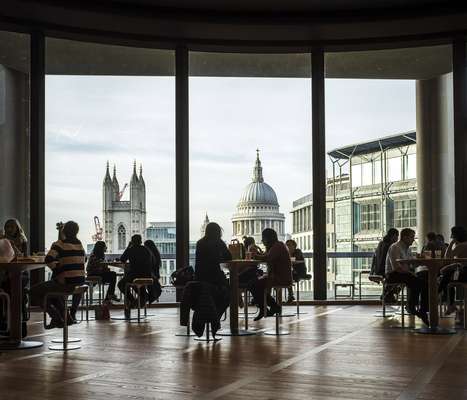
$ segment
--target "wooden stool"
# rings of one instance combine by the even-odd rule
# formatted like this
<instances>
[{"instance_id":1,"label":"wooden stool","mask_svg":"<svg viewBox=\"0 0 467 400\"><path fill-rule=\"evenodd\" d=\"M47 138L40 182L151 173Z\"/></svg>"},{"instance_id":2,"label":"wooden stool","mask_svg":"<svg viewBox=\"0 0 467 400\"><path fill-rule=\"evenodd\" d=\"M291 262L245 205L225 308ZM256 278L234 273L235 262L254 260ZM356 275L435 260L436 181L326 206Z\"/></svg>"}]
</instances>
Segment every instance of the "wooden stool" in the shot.
<instances>
[{"instance_id":1,"label":"wooden stool","mask_svg":"<svg viewBox=\"0 0 467 400\"><path fill-rule=\"evenodd\" d=\"M350 288L349 295L350 296L346 296L342 295L339 297L351 297L352 301L354 298L354 293L355 287L354 283L338 283L334 284L334 298L337 299L338 297L337 292L337 288L340 287L344 288L348 287Z\"/></svg>"},{"instance_id":2,"label":"wooden stool","mask_svg":"<svg viewBox=\"0 0 467 400\"><path fill-rule=\"evenodd\" d=\"M302 314L306 314L306 312L300 312L300 281L305 280L309 280L311 279L311 275L310 274L306 274L306 277L303 279L299 279L295 281L296 285L296 295L297 293L296 302L296 315L298 316Z\"/></svg>"},{"instance_id":3,"label":"wooden stool","mask_svg":"<svg viewBox=\"0 0 467 400\"><path fill-rule=\"evenodd\" d=\"M129 318L131 321L131 308L127 301L128 293L129 289L134 288L138 295L137 322L141 324L141 288L145 288L154 284L153 278L136 278L130 283L126 283L125 304L125 309L129 310ZM146 300L143 306L144 308L144 318L148 317L147 316L147 305L146 306ZM148 322L147 320L143 322Z\"/></svg>"},{"instance_id":4,"label":"wooden stool","mask_svg":"<svg viewBox=\"0 0 467 400\"><path fill-rule=\"evenodd\" d=\"M394 312L390 313L388 313L386 309L385 296L386 290L393 285L397 286L397 284L391 284L387 283L385 277L380 277L382 278L380 282L382 283L382 293L381 298L382 306L382 310L377 311L374 315L376 317L388 318L394 316Z\"/></svg>"},{"instance_id":5,"label":"wooden stool","mask_svg":"<svg viewBox=\"0 0 467 400\"><path fill-rule=\"evenodd\" d=\"M275 330L267 330L263 333L266 335L276 336L287 335L289 334L289 331L280 328L279 320L282 316L281 313L276 313L275 318ZM289 285L275 285L271 287L271 290L274 290L275 295L275 299L279 307L282 307L282 289L288 289ZM265 317L267 317L267 300L268 290L265 290L264 295L264 307Z\"/></svg>"},{"instance_id":6,"label":"wooden stool","mask_svg":"<svg viewBox=\"0 0 467 400\"><path fill-rule=\"evenodd\" d=\"M399 325L391 326L391 328L405 328L405 304L406 306L405 298L406 284L402 283L385 283L386 287L400 287L401 291L400 293L401 295L400 303L401 311L400 309L401 320L401 324ZM383 306L383 314L385 314L386 305L384 299L384 295L382 300ZM399 312L397 312L393 314L391 315L393 316Z\"/></svg>"},{"instance_id":7,"label":"wooden stool","mask_svg":"<svg viewBox=\"0 0 467 400\"><path fill-rule=\"evenodd\" d=\"M78 342L82 340L78 338L68 338L68 304L67 300L70 295L84 294L88 289L88 285L82 285L78 286L76 285L72 291L62 292L54 292L46 294L44 301L44 310L43 314L44 328L47 324L47 315L46 311L49 298L54 297L61 298L64 303L64 312L63 319L64 323L63 332L63 339L53 339L52 342L55 343L60 343L60 344L49 346L49 350L58 350L65 351L78 349L82 346L76 345L71 345L68 343Z\"/></svg>"},{"instance_id":8,"label":"wooden stool","mask_svg":"<svg viewBox=\"0 0 467 400\"><path fill-rule=\"evenodd\" d=\"M98 276L87 276L85 280L85 282L90 288L88 296L89 296L90 300L90 304L92 305L94 301L93 296L93 289L96 284L98 287L98 304L102 306L103 290L102 277Z\"/></svg>"},{"instance_id":9,"label":"wooden stool","mask_svg":"<svg viewBox=\"0 0 467 400\"><path fill-rule=\"evenodd\" d=\"M2 303L3 311L3 315L7 316L6 323L6 331L10 331L10 298L9 294L4 291L5 290L0 289L0 299Z\"/></svg>"}]
</instances>

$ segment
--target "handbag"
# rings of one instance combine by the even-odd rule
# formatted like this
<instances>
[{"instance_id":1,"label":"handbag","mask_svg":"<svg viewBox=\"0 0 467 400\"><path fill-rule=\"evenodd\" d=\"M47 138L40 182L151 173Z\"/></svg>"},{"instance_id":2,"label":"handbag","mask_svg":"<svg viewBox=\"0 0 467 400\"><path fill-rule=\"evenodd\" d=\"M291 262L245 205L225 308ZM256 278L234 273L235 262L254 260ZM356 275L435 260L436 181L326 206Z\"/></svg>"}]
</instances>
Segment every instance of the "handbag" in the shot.
<instances>
[{"instance_id":1,"label":"handbag","mask_svg":"<svg viewBox=\"0 0 467 400\"><path fill-rule=\"evenodd\" d=\"M174 286L184 286L189 282L194 280L194 271L193 267L189 266L189 267L182 268L175 271L171 274L170 279L170 283Z\"/></svg>"},{"instance_id":2,"label":"handbag","mask_svg":"<svg viewBox=\"0 0 467 400\"><path fill-rule=\"evenodd\" d=\"M232 256L232 259L237 259L237 260L245 258L243 256L244 251L243 250L243 245L236 239L232 239L229 245L228 244L228 248Z\"/></svg>"},{"instance_id":3,"label":"handbag","mask_svg":"<svg viewBox=\"0 0 467 400\"><path fill-rule=\"evenodd\" d=\"M98 320L109 320L110 318L110 313L108 303L104 302L103 301L102 305L97 306L95 309L95 319Z\"/></svg>"}]
</instances>

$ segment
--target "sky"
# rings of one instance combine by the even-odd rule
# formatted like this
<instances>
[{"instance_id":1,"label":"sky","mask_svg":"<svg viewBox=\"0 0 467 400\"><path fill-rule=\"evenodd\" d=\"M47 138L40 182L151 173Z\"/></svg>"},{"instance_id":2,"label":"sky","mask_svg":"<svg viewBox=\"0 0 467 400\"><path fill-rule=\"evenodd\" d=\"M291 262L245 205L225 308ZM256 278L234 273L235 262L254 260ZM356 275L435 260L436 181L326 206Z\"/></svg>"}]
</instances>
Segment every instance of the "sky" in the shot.
<instances>
[{"instance_id":1,"label":"sky","mask_svg":"<svg viewBox=\"0 0 467 400\"><path fill-rule=\"evenodd\" d=\"M46 77L46 243L50 244L56 237L55 222L73 219L81 225L80 236L84 244L92 242L91 237L94 232L93 217L102 215L102 184L107 160L116 167L120 186L129 181L134 160L143 166L143 175L146 182L148 221L175 221L175 82L174 77L68 76L53 76ZM230 219L245 187L251 181L256 149L260 150L264 179L276 191L281 211L286 217L286 231L291 232L290 213L293 201L311 192L312 179L311 158L311 84L309 79L289 78L233 78L191 77L190 82L190 232L192 240L198 240L205 213L224 228L224 239L230 240L232 232ZM326 79L326 151L343 146L415 129L415 82L395 80L360 80Z\"/></svg>"}]
</instances>

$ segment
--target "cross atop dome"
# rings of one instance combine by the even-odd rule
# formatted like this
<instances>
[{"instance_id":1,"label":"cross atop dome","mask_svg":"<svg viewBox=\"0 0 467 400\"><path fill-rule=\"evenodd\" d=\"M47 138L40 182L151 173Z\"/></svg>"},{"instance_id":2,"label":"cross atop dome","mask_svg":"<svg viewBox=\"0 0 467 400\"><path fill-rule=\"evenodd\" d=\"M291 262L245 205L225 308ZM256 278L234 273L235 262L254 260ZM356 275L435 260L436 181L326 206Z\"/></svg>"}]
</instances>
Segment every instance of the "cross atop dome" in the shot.
<instances>
[{"instance_id":1,"label":"cross atop dome","mask_svg":"<svg viewBox=\"0 0 467 400\"><path fill-rule=\"evenodd\" d=\"M263 174L262 173L262 168L260 159L259 154L259 149L257 149L256 152L257 152L257 156L254 169L253 178L253 182L264 182Z\"/></svg>"}]
</instances>

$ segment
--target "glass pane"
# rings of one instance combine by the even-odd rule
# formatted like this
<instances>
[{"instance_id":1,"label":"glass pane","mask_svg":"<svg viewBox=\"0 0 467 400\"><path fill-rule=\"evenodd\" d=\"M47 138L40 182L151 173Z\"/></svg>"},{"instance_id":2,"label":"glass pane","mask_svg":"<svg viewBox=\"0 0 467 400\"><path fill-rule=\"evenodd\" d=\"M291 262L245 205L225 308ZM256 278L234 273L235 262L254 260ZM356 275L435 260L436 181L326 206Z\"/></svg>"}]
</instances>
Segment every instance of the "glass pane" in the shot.
<instances>
[{"instance_id":1,"label":"glass pane","mask_svg":"<svg viewBox=\"0 0 467 400\"><path fill-rule=\"evenodd\" d=\"M97 239L107 243L107 258L113 260L123 252L133 235L140 234L144 239L154 240L163 260L160 270L161 284L168 284L175 258L175 86L174 51L133 48L48 38L46 43L46 242L48 247L56 238L55 222L75 219L80 225L80 239L90 254ZM174 293L163 293L161 300L175 300Z\"/></svg>"},{"instance_id":2,"label":"glass pane","mask_svg":"<svg viewBox=\"0 0 467 400\"><path fill-rule=\"evenodd\" d=\"M411 200L415 201L417 195L416 174L417 157L416 152L416 93L418 82L451 73L451 46L428 47L367 51L326 53L326 66L326 151L328 156L327 169L327 208L336 209L335 220L327 224L327 235L335 233L334 242L328 246L328 251L348 253L345 258L329 259L328 268L329 296L333 296L336 283L357 283L362 272L370 266L371 257L378 243L389 228L416 227ZM361 295L380 296L380 287L373 285L364 276ZM348 164L352 165L350 176L342 171ZM346 181L352 181L352 187L341 185ZM344 294L338 287L337 295ZM403 168L402 156L406 160Z\"/></svg>"},{"instance_id":3,"label":"glass pane","mask_svg":"<svg viewBox=\"0 0 467 400\"><path fill-rule=\"evenodd\" d=\"M280 240L292 237L304 252L311 251L311 145L311 58L309 54L235 54L190 52L190 239L195 241L204 235L205 222L210 221L218 222L223 229L223 238L227 243L232 239L243 240L243 236L251 236L261 248L261 233L267 226L276 230ZM311 257L306 260L308 271L312 268ZM311 287L307 281L302 289L308 291ZM312 293L304 293L309 299Z\"/></svg>"}]
</instances>

